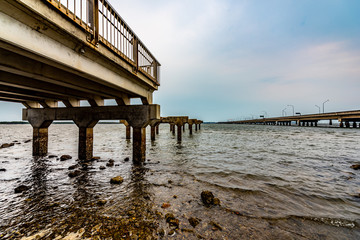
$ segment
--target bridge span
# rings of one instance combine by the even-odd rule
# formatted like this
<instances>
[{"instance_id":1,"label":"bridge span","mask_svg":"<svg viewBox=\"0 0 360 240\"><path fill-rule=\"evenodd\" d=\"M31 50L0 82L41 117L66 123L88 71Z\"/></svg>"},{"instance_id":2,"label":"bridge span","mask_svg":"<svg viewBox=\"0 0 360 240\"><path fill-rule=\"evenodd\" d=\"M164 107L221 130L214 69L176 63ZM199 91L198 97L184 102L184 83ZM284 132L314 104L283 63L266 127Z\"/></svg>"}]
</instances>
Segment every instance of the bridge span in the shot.
<instances>
[{"instance_id":1,"label":"bridge span","mask_svg":"<svg viewBox=\"0 0 360 240\"><path fill-rule=\"evenodd\" d=\"M340 127L355 127L353 128L359 127L360 117L360 110L356 110L352 111L347 111L316 114L300 115L292 116L265 118L254 119L237 121L218 122L224 124L252 124L275 125L281 125L290 126L293 122L299 126L318 126L318 121L323 120L329 120L329 124L332 125L332 120L337 120Z\"/></svg>"},{"instance_id":2,"label":"bridge span","mask_svg":"<svg viewBox=\"0 0 360 240\"><path fill-rule=\"evenodd\" d=\"M160 84L160 64L150 51L110 4L105 0L0 0L0 100L21 103L26 107L23 111L23 120L28 120L33 127L33 155L47 155L48 128L54 120L72 120L79 126L79 159L92 159L93 133L92 129L99 120L125 120L134 128L133 135L133 160L138 163L145 159L145 127L155 120L160 120L160 109L158 105L153 104L153 92L157 90ZM117 106L104 106L105 99L112 99L116 101ZM143 105L130 105L131 98L140 98ZM87 101L90 107L79 106L82 100ZM65 107L58 107L61 101Z\"/></svg>"}]
</instances>

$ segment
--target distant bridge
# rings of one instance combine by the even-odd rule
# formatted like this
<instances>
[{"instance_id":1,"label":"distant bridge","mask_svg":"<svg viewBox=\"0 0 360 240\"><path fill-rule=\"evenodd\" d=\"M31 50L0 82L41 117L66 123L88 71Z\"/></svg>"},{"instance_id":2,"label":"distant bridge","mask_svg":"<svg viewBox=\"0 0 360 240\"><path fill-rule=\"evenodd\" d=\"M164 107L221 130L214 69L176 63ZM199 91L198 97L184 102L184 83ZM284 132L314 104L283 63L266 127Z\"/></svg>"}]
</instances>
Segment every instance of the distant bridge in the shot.
<instances>
[{"instance_id":1,"label":"distant bridge","mask_svg":"<svg viewBox=\"0 0 360 240\"><path fill-rule=\"evenodd\" d=\"M329 124L332 125L332 120L336 120L340 123L339 126L342 127L360 127L357 122L360 122L360 110L355 110L353 111L333 112L329 113L315 114L301 115L280 117L266 118L255 119L247 120L236 121L220 122L218 123L227 124L252 124L275 125L281 125L290 126L293 122L299 126L318 126L318 121L323 120L329 120Z\"/></svg>"},{"instance_id":2,"label":"distant bridge","mask_svg":"<svg viewBox=\"0 0 360 240\"><path fill-rule=\"evenodd\" d=\"M160 64L139 38L106 0L0 0L0 100L21 103L26 107L23 112L23 119L29 121L33 127L33 155L47 155L48 127L55 120L72 120L79 126L79 159L92 159L93 137L93 128L99 120L125 120L134 128L133 135L133 161L138 162L145 160L145 127L155 120L160 120L160 110L158 105L153 105L153 92L157 90L160 84L159 77ZM130 98L140 98L144 105L130 105ZM104 99L115 99L117 106L104 106ZM80 107L80 100L86 100L91 107ZM58 107L59 102L63 103L66 107Z\"/></svg>"}]
</instances>

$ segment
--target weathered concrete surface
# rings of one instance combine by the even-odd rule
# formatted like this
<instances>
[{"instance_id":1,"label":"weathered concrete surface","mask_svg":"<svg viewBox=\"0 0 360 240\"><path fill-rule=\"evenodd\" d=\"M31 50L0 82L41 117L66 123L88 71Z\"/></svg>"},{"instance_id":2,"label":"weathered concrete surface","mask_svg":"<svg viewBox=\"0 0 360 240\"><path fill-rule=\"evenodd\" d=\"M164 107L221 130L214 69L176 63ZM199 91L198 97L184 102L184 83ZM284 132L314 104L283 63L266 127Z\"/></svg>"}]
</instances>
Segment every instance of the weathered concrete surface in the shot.
<instances>
[{"instance_id":1,"label":"weathered concrete surface","mask_svg":"<svg viewBox=\"0 0 360 240\"><path fill-rule=\"evenodd\" d=\"M131 127L127 121L125 120L120 120L120 123L124 124L126 128L126 139L129 140L131 139Z\"/></svg>"},{"instance_id":2,"label":"weathered concrete surface","mask_svg":"<svg viewBox=\"0 0 360 240\"><path fill-rule=\"evenodd\" d=\"M144 127L134 127L133 130L133 162L136 164L140 164L145 161L146 145L146 128Z\"/></svg>"}]
</instances>

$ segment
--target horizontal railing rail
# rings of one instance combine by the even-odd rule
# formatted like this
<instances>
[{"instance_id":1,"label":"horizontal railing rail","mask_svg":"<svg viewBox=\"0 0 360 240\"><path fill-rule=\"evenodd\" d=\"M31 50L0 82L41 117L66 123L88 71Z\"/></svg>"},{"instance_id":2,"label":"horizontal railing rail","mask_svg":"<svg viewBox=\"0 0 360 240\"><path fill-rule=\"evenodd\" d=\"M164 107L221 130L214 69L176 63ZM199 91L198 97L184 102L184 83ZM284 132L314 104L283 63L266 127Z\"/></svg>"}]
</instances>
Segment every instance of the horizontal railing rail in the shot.
<instances>
[{"instance_id":1,"label":"horizontal railing rail","mask_svg":"<svg viewBox=\"0 0 360 240\"><path fill-rule=\"evenodd\" d=\"M134 71L142 73L158 85L160 82L160 64L146 47L121 17L109 3L107 0L43 0L51 4L75 23L86 31L89 35L88 40L96 46L100 43L105 45L123 59L133 66Z\"/></svg>"}]
</instances>

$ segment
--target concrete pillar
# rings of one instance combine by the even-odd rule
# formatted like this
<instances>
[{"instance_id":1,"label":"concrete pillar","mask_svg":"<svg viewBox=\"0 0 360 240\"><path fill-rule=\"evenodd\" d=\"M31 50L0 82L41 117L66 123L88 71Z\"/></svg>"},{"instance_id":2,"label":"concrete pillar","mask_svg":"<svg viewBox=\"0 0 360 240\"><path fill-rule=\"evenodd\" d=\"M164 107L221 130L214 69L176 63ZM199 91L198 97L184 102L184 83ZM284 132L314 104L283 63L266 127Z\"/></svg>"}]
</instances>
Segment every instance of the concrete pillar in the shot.
<instances>
[{"instance_id":1,"label":"concrete pillar","mask_svg":"<svg viewBox=\"0 0 360 240\"><path fill-rule=\"evenodd\" d=\"M43 128L34 127L33 130L33 156L43 156L47 155L48 149L48 127L41 127Z\"/></svg>"},{"instance_id":2,"label":"concrete pillar","mask_svg":"<svg viewBox=\"0 0 360 240\"><path fill-rule=\"evenodd\" d=\"M144 127L133 127L133 163L136 164L140 164L144 162L145 161L146 147L146 128Z\"/></svg>"},{"instance_id":3,"label":"concrete pillar","mask_svg":"<svg viewBox=\"0 0 360 240\"><path fill-rule=\"evenodd\" d=\"M201 124L199 124L199 130L201 130Z\"/></svg>"},{"instance_id":4,"label":"concrete pillar","mask_svg":"<svg viewBox=\"0 0 360 240\"><path fill-rule=\"evenodd\" d=\"M198 124L195 124L195 131L199 130L198 129Z\"/></svg>"},{"instance_id":5,"label":"concrete pillar","mask_svg":"<svg viewBox=\"0 0 360 240\"><path fill-rule=\"evenodd\" d=\"M127 126L126 127L126 139L129 140L131 139L131 126L129 125Z\"/></svg>"},{"instance_id":6,"label":"concrete pillar","mask_svg":"<svg viewBox=\"0 0 360 240\"><path fill-rule=\"evenodd\" d=\"M357 128L357 124L354 120L353 124L353 128Z\"/></svg>"},{"instance_id":7,"label":"concrete pillar","mask_svg":"<svg viewBox=\"0 0 360 240\"><path fill-rule=\"evenodd\" d=\"M183 131L184 133L185 131L185 124L182 125Z\"/></svg>"},{"instance_id":8,"label":"concrete pillar","mask_svg":"<svg viewBox=\"0 0 360 240\"><path fill-rule=\"evenodd\" d=\"M93 156L93 127L79 127L79 137L78 154L78 158L81 160L91 160Z\"/></svg>"},{"instance_id":9,"label":"concrete pillar","mask_svg":"<svg viewBox=\"0 0 360 240\"><path fill-rule=\"evenodd\" d=\"M168 124L170 125L170 132L172 132L172 124Z\"/></svg>"},{"instance_id":10,"label":"concrete pillar","mask_svg":"<svg viewBox=\"0 0 360 240\"><path fill-rule=\"evenodd\" d=\"M161 124L157 124L156 127L156 134L159 135L159 125Z\"/></svg>"},{"instance_id":11,"label":"concrete pillar","mask_svg":"<svg viewBox=\"0 0 360 240\"><path fill-rule=\"evenodd\" d=\"M93 127L97 124L98 120L93 120L89 118L81 118L79 117L73 120L78 127L79 129L79 133L78 154L78 158L81 160L91 160L93 156Z\"/></svg>"},{"instance_id":12,"label":"concrete pillar","mask_svg":"<svg viewBox=\"0 0 360 240\"><path fill-rule=\"evenodd\" d=\"M290 121L289 120L288 125L291 126L292 122Z\"/></svg>"},{"instance_id":13,"label":"concrete pillar","mask_svg":"<svg viewBox=\"0 0 360 240\"><path fill-rule=\"evenodd\" d=\"M314 125L313 122L310 123L311 127L315 126Z\"/></svg>"},{"instance_id":14,"label":"concrete pillar","mask_svg":"<svg viewBox=\"0 0 360 240\"><path fill-rule=\"evenodd\" d=\"M318 125L318 121L315 121L314 123L316 128Z\"/></svg>"},{"instance_id":15,"label":"concrete pillar","mask_svg":"<svg viewBox=\"0 0 360 240\"><path fill-rule=\"evenodd\" d=\"M347 121L345 123L346 128L350 128L350 123L351 122Z\"/></svg>"},{"instance_id":16,"label":"concrete pillar","mask_svg":"<svg viewBox=\"0 0 360 240\"><path fill-rule=\"evenodd\" d=\"M306 122L306 126L308 127L309 126L309 122Z\"/></svg>"},{"instance_id":17,"label":"concrete pillar","mask_svg":"<svg viewBox=\"0 0 360 240\"><path fill-rule=\"evenodd\" d=\"M332 125L332 120L330 118L329 122L329 125Z\"/></svg>"},{"instance_id":18,"label":"concrete pillar","mask_svg":"<svg viewBox=\"0 0 360 240\"><path fill-rule=\"evenodd\" d=\"M180 143L182 140L182 126L181 125L177 125L177 139Z\"/></svg>"},{"instance_id":19,"label":"concrete pillar","mask_svg":"<svg viewBox=\"0 0 360 240\"><path fill-rule=\"evenodd\" d=\"M189 124L189 130L191 136L193 134L192 127L193 124Z\"/></svg>"},{"instance_id":20,"label":"concrete pillar","mask_svg":"<svg viewBox=\"0 0 360 240\"><path fill-rule=\"evenodd\" d=\"M340 124L340 128L343 128L344 126L343 122L341 120Z\"/></svg>"},{"instance_id":21,"label":"concrete pillar","mask_svg":"<svg viewBox=\"0 0 360 240\"><path fill-rule=\"evenodd\" d=\"M175 124L171 124L172 132L173 135L175 135Z\"/></svg>"},{"instance_id":22,"label":"concrete pillar","mask_svg":"<svg viewBox=\"0 0 360 240\"><path fill-rule=\"evenodd\" d=\"M155 141L155 128L157 127L153 126L150 126L151 130L151 141Z\"/></svg>"},{"instance_id":23,"label":"concrete pillar","mask_svg":"<svg viewBox=\"0 0 360 240\"><path fill-rule=\"evenodd\" d=\"M53 122L49 120L45 121L41 119L41 116L34 116L34 118L30 118L28 119L33 128L33 156L43 156L47 155L48 151L48 128L51 124Z\"/></svg>"}]
</instances>

